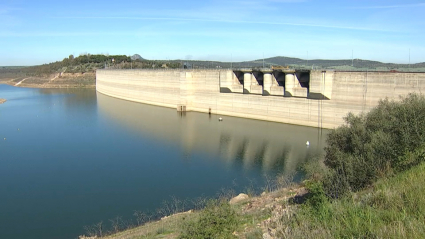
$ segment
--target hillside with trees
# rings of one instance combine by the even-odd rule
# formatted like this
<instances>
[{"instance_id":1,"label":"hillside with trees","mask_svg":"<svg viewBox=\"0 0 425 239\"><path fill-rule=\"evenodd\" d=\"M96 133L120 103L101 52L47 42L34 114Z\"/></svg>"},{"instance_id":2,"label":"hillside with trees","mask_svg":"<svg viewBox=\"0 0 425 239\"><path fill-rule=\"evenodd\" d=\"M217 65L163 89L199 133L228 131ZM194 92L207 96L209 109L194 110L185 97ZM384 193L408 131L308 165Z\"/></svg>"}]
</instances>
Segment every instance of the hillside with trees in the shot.
<instances>
[{"instance_id":1,"label":"hillside with trees","mask_svg":"<svg viewBox=\"0 0 425 239\"><path fill-rule=\"evenodd\" d=\"M33 87L93 87L95 86L95 70L100 69L108 68L115 69L143 69L147 68L151 69L160 68L180 68L180 63L175 61L171 62L144 60L140 55L127 56L123 55L98 55L86 54L75 57L71 55L61 61L57 61L52 63L34 66L22 67L0 67L0 81L8 84L15 85L19 84L20 86Z\"/></svg>"}]
</instances>

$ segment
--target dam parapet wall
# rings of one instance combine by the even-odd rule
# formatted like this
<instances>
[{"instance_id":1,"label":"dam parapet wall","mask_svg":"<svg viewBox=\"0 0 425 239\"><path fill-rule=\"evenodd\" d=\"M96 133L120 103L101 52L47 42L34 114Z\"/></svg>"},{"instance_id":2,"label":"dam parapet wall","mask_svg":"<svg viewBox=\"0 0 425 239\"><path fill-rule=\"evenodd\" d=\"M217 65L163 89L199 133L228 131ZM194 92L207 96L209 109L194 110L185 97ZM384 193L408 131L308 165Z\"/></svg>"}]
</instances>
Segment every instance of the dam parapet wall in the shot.
<instances>
[{"instance_id":1,"label":"dam parapet wall","mask_svg":"<svg viewBox=\"0 0 425 239\"><path fill-rule=\"evenodd\" d=\"M398 99L400 95L406 95L412 92L421 92L425 90L425 73L360 72L346 72L314 70L310 71L258 69L251 69L225 70L221 69L207 70L185 70L181 69L173 70L116 70L104 69L96 71L96 89L101 93L114 97L137 102L173 108L179 111L193 111L279 122L323 128L334 128L344 123L343 118L349 111L356 114L372 109L382 98Z\"/></svg>"}]
</instances>

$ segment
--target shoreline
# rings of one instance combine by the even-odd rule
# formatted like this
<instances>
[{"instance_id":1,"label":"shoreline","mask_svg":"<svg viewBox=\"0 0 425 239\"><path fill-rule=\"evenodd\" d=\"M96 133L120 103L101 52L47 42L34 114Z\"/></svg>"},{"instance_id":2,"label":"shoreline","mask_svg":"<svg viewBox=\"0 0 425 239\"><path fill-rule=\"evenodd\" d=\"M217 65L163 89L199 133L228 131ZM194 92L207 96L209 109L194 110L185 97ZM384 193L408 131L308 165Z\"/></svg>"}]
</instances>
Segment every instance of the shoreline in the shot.
<instances>
[{"instance_id":1,"label":"shoreline","mask_svg":"<svg viewBox=\"0 0 425 239\"><path fill-rule=\"evenodd\" d=\"M68 84L48 84L50 85L42 84L27 84L23 83L18 85L14 84L11 82L0 82L0 84L4 84L16 87L27 88L49 89L57 89L64 88L62 89L69 88L90 88L95 89L96 87L96 85L95 84L91 85L92 84L88 85Z\"/></svg>"},{"instance_id":2,"label":"shoreline","mask_svg":"<svg viewBox=\"0 0 425 239\"><path fill-rule=\"evenodd\" d=\"M14 77L0 78L0 84L5 84L17 87L36 88L96 88L96 77L94 72L78 73L65 73L60 73L52 74L44 76L21 76L17 75Z\"/></svg>"},{"instance_id":3,"label":"shoreline","mask_svg":"<svg viewBox=\"0 0 425 239\"><path fill-rule=\"evenodd\" d=\"M228 205L239 215L241 220L244 220L244 227L237 228L232 234L237 238L246 238L245 235L261 235L262 238L274 238L275 230L270 231L269 229L274 227L280 217L284 215L290 215L299 206L296 204L290 204L291 200L304 197L308 192L303 183L295 183L283 186L270 191L264 191L263 193L254 195L248 195L244 193L236 194L232 196L228 195L222 198L210 199L219 202L223 202ZM90 232L77 237L80 239L93 239L99 237L109 239L126 239L144 237L166 236L166 238L178 238L181 233L181 227L185 222L198 219L203 212L208 208L207 203L199 208L192 208L189 210L176 211L152 220L149 219L133 226L116 231L99 231L99 228L92 227ZM249 217L250 219L245 221L243 217Z\"/></svg>"}]
</instances>

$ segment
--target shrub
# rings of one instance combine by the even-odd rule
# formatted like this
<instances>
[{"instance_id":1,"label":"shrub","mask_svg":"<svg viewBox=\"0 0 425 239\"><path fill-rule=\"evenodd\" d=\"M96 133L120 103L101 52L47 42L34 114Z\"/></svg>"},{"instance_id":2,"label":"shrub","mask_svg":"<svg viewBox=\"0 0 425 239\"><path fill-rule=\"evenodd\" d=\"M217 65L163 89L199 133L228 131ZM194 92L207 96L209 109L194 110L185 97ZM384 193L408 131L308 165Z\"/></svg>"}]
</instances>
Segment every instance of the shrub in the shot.
<instances>
[{"instance_id":1,"label":"shrub","mask_svg":"<svg viewBox=\"0 0 425 239\"><path fill-rule=\"evenodd\" d=\"M309 192L307 195L306 201L304 205L310 210L312 214L321 219L325 218L329 215L328 210L329 203L328 198L327 198L321 182L308 181L306 184L306 188Z\"/></svg>"},{"instance_id":2,"label":"shrub","mask_svg":"<svg viewBox=\"0 0 425 239\"><path fill-rule=\"evenodd\" d=\"M198 220L186 222L183 226L183 231L180 236L180 238L231 238L235 237L231 234L237 229L237 217L236 213L226 201L215 201L213 200L208 202L206 208L202 211Z\"/></svg>"},{"instance_id":3,"label":"shrub","mask_svg":"<svg viewBox=\"0 0 425 239\"><path fill-rule=\"evenodd\" d=\"M325 165L329 167L331 171L324 181L324 188L328 196L339 197L350 191L357 191L368 186L377 179L391 173L405 170L423 161L425 154L425 150L417 151L425 142L425 98L418 94L409 94L398 102L386 100L381 100L378 105L368 113L356 116L350 113L345 119L346 124L334 130L328 135L327 144L325 148Z\"/></svg>"}]
</instances>

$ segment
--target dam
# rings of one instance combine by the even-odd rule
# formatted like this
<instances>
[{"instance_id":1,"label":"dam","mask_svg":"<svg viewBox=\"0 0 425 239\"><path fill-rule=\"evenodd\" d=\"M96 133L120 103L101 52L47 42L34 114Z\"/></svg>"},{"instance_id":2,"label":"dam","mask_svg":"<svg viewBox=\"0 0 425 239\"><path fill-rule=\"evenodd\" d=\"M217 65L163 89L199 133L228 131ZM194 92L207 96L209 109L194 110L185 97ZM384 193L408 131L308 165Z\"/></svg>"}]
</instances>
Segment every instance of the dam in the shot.
<instances>
[{"instance_id":1,"label":"dam","mask_svg":"<svg viewBox=\"0 0 425 239\"><path fill-rule=\"evenodd\" d=\"M322 70L298 70L290 69L274 70L267 68L257 69L225 69L203 70L172 69L158 70L135 69L130 70L104 69L96 70L96 90L102 94L126 100L172 108L182 112L191 111L255 119L330 129L340 126L344 123L343 118L350 112L358 114L369 110L378 104L379 100L385 98L397 100L401 96L414 92L420 93L425 90L425 73L417 72L366 72Z\"/></svg>"}]
</instances>

